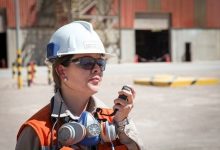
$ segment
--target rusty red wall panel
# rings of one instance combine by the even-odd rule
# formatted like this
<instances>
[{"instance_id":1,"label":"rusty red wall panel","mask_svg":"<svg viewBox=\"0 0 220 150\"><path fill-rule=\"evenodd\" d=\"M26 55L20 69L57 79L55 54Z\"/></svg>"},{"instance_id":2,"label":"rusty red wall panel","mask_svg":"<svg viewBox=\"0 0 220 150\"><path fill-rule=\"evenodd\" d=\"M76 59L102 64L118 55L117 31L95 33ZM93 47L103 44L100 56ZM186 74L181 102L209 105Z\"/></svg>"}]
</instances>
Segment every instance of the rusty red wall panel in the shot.
<instances>
[{"instance_id":1,"label":"rusty red wall panel","mask_svg":"<svg viewBox=\"0 0 220 150\"><path fill-rule=\"evenodd\" d=\"M160 12L161 8L160 4L162 3L160 1L162 0L147 0L148 8L148 10L146 11L151 12Z\"/></svg>"},{"instance_id":2,"label":"rusty red wall panel","mask_svg":"<svg viewBox=\"0 0 220 150\"><path fill-rule=\"evenodd\" d=\"M121 0L121 27L124 28L133 28L134 16L134 3L133 5L134 1L132 0Z\"/></svg>"},{"instance_id":3,"label":"rusty red wall panel","mask_svg":"<svg viewBox=\"0 0 220 150\"><path fill-rule=\"evenodd\" d=\"M37 8L38 10L37 4L37 0L30 0L29 3L29 12L32 12L28 15L30 16L28 17L32 19L29 19L29 26L36 25L37 21L37 10L38 12Z\"/></svg>"},{"instance_id":4,"label":"rusty red wall panel","mask_svg":"<svg viewBox=\"0 0 220 150\"><path fill-rule=\"evenodd\" d=\"M0 8L5 8L6 6L6 0L0 0Z\"/></svg>"},{"instance_id":5,"label":"rusty red wall panel","mask_svg":"<svg viewBox=\"0 0 220 150\"><path fill-rule=\"evenodd\" d=\"M167 13L171 13L172 19L172 27L177 28L193 28L194 26L194 0L161 0L161 11L158 11L158 13L163 12ZM147 10L147 0L121 0L121 24L122 28L133 28L135 13L138 12L149 12L149 10Z\"/></svg>"},{"instance_id":6,"label":"rusty red wall panel","mask_svg":"<svg viewBox=\"0 0 220 150\"><path fill-rule=\"evenodd\" d=\"M121 27L124 28L133 28L135 16L136 11L137 12L146 12L147 8L147 1L145 0L121 0Z\"/></svg>"},{"instance_id":7,"label":"rusty red wall panel","mask_svg":"<svg viewBox=\"0 0 220 150\"><path fill-rule=\"evenodd\" d=\"M182 0L180 1L181 3L180 18L180 27L183 28L190 28L194 27L194 1L192 0Z\"/></svg>"},{"instance_id":8,"label":"rusty red wall panel","mask_svg":"<svg viewBox=\"0 0 220 150\"><path fill-rule=\"evenodd\" d=\"M119 5L119 0L113 0L112 9L110 13L112 15L118 15Z\"/></svg>"},{"instance_id":9,"label":"rusty red wall panel","mask_svg":"<svg viewBox=\"0 0 220 150\"><path fill-rule=\"evenodd\" d=\"M194 15L195 27L202 28L206 27L206 0L194 0Z\"/></svg>"},{"instance_id":10,"label":"rusty red wall panel","mask_svg":"<svg viewBox=\"0 0 220 150\"><path fill-rule=\"evenodd\" d=\"M135 12L146 12L147 10L147 0L135 0L134 2Z\"/></svg>"},{"instance_id":11,"label":"rusty red wall panel","mask_svg":"<svg viewBox=\"0 0 220 150\"><path fill-rule=\"evenodd\" d=\"M206 1L206 5L207 11L206 9L207 14L206 17L207 23L207 27L210 28L220 28L220 20L219 16L220 12L220 1L218 0L208 0Z\"/></svg>"},{"instance_id":12,"label":"rusty red wall panel","mask_svg":"<svg viewBox=\"0 0 220 150\"><path fill-rule=\"evenodd\" d=\"M37 9L36 11L37 7L36 4L36 0L22 0L20 3L20 9L21 13L20 11L21 17L21 23L22 27L29 27L33 25L34 25L36 19L36 15Z\"/></svg>"},{"instance_id":13,"label":"rusty red wall panel","mask_svg":"<svg viewBox=\"0 0 220 150\"><path fill-rule=\"evenodd\" d=\"M20 19L21 27L29 27L33 25L34 25L36 18L37 13L36 0L20 0Z\"/></svg>"},{"instance_id":14,"label":"rusty red wall panel","mask_svg":"<svg viewBox=\"0 0 220 150\"><path fill-rule=\"evenodd\" d=\"M194 5L194 0L160 0L161 10L157 12L171 13L172 19L172 23L171 23L173 28L197 28L195 22ZM147 10L148 2L147 0L121 0L121 28L133 28L134 21L136 12L150 12ZM36 4L37 0L20 0L20 19L21 27L28 27L34 25L36 20L37 14L37 9ZM220 0L206 0L206 22L204 27L213 28L220 28L220 21L219 16L220 12L219 8L220 8ZM7 25L10 29L15 27L15 17L14 0L0 0L0 8L6 8L6 13ZM117 11L117 6L118 0L115 0L114 5L116 7L113 13Z\"/></svg>"},{"instance_id":15,"label":"rusty red wall panel","mask_svg":"<svg viewBox=\"0 0 220 150\"><path fill-rule=\"evenodd\" d=\"M7 25L9 28L14 27L15 27L15 12L14 5L14 1L10 0L8 1L7 2L6 8L7 6L6 10L7 9L6 15L7 13Z\"/></svg>"},{"instance_id":16,"label":"rusty red wall panel","mask_svg":"<svg viewBox=\"0 0 220 150\"><path fill-rule=\"evenodd\" d=\"M194 27L194 5L193 0L162 0L161 3L161 10L162 12L171 13L172 20L171 21L172 27L177 28L189 28Z\"/></svg>"},{"instance_id":17,"label":"rusty red wall panel","mask_svg":"<svg viewBox=\"0 0 220 150\"><path fill-rule=\"evenodd\" d=\"M36 20L37 10L36 4L36 0L19 0L20 10L20 26L23 27L28 27L34 25L34 24ZM0 8L6 8L6 10L7 26L10 28L15 28L16 24L15 17L15 13L14 0L0 0Z\"/></svg>"},{"instance_id":18,"label":"rusty red wall panel","mask_svg":"<svg viewBox=\"0 0 220 150\"><path fill-rule=\"evenodd\" d=\"M179 2L178 4L177 0L176 1L170 0L163 0L161 3L161 12L170 13L171 13L172 20L171 25L176 27L179 26L180 18L178 17L179 15L179 11L177 10L181 9L179 7ZM174 13L175 11L175 15Z\"/></svg>"},{"instance_id":19,"label":"rusty red wall panel","mask_svg":"<svg viewBox=\"0 0 220 150\"><path fill-rule=\"evenodd\" d=\"M20 23L21 27L25 24L26 25L25 19L26 21L26 15L29 15L27 14L26 14L26 10L28 5L27 4L27 2L24 1L26 0L20 0L20 21L21 25ZM26 3L26 4L27 5L23 5L25 4Z\"/></svg>"}]
</instances>

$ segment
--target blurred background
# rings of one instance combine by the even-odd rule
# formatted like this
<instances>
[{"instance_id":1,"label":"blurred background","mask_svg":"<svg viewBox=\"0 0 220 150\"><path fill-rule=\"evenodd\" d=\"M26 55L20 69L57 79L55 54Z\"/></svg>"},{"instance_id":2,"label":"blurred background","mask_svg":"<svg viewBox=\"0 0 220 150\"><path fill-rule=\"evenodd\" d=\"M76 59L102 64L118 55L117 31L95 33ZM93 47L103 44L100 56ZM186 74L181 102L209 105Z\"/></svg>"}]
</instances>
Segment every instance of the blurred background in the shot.
<instances>
[{"instance_id":1,"label":"blurred background","mask_svg":"<svg viewBox=\"0 0 220 150\"><path fill-rule=\"evenodd\" d=\"M76 20L85 20L91 22L103 41L107 52L113 53L116 57L110 59L104 74L102 86L97 96L104 101L111 107L114 99L118 96L118 92L124 84L130 84L136 89L137 95L135 101L135 106L131 114L144 142L146 149L155 150L220 150L220 86L219 82L220 76L220 0L214 0L0 0L0 127L0 150L14 149L16 142L16 135L21 124L47 103L53 95L53 85L50 67L46 66L44 62L46 54L46 46L53 32L63 25ZM171 86L178 81L175 87Z\"/></svg>"},{"instance_id":2,"label":"blurred background","mask_svg":"<svg viewBox=\"0 0 220 150\"><path fill-rule=\"evenodd\" d=\"M37 65L44 65L45 51L46 46L51 35L56 29L63 25L76 20L86 20L92 23L95 29L99 34L108 52L114 53L117 57L111 60L112 63L137 62L158 62L165 61L170 62L201 61L220 60L220 21L219 16L220 0L82 0L84 1L76 0L0 0L0 38L1 42L0 49L0 67L10 67L16 58L16 38L20 38L18 48L22 50L23 65L25 65L30 61L35 61ZM19 3L17 9L19 9L18 14L16 14L16 1ZM19 30L19 35L16 37L16 30ZM16 17L19 18L20 21L16 21ZM17 23L20 25L16 28Z\"/></svg>"}]
</instances>

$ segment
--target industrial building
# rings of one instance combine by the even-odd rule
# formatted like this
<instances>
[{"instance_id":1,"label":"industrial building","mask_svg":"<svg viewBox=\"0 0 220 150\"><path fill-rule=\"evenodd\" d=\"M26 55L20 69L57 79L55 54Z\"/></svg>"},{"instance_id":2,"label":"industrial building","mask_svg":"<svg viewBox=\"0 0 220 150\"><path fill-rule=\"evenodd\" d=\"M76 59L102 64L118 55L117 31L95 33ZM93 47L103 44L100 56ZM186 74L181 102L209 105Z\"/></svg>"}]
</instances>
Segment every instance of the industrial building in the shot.
<instances>
[{"instance_id":1,"label":"industrial building","mask_svg":"<svg viewBox=\"0 0 220 150\"><path fill-rule=\"evenodd\" d=\"M44 63L46 45L53 31L62 25L77 19L86 20L92 22L95 28L102 38L106 47L107 51L114 53L117 57L111 60L110 63L154 62L159 62L163 61L172 62L184 62L213 61L220 60L220 21L219 17L220 11L220 0L86 0L82 1L78 0L19 0L20 9L21 46L24 66L29 60L34 60L39 65L43 65ZM0 38L1 42L0 49L0 67L10 67L16 58L16 32L15 9L14 0L0 0Z\"/></svg>"}]
</instances>

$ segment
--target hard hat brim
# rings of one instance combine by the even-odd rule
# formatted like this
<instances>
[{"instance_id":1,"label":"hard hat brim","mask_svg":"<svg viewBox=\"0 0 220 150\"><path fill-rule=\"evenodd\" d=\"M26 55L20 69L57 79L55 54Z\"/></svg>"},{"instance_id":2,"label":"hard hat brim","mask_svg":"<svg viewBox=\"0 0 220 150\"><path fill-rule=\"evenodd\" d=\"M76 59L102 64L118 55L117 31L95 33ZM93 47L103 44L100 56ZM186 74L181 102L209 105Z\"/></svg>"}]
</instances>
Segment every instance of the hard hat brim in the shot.
<instances>
[{"instance_id":1,"label":"hard hat brim","mask_svg":"<svg viewBox=\"0 0 220 150\"><path fill-rule=\"evenodd\" d=\"M53 64L56 60L57 58L68 55L72 55L87 54L99 54L104 55L102 57L103 59L107 59L107 60L111 58L117 56L115 54L107 53L93 53L89 52L91 53L77 53L69 54L71 53L59 55L57 57L53 57L50 59L46 58L45 60L45 64L49 65Z\"/></svg>"}]
</instances>

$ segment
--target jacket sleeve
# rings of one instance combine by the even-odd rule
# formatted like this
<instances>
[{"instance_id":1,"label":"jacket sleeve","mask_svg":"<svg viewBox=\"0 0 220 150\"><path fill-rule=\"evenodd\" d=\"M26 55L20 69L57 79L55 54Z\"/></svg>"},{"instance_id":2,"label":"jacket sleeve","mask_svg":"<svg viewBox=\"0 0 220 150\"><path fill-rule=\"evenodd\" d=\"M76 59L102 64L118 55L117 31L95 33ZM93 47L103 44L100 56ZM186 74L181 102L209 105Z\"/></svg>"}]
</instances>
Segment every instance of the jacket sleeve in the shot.
<instances>
[{"instance_id":1,"label":"jacket sleeve","mask_svg":"<svg viewBox=\"0 0 220 150\"><path fill-rule=\"evenodd\" d=\"M26 126L23 130L18 138L15 150L41 150L40 142L38 137L32 127L28 126Z\"/></svg>"},{"instance_id":2,"label":"jacket sleeve","mask_svg":"<svg viewBox=\"0 0 220 150\"><path fill-rule=\"evenodd\" d=\"M142 141L138 135L138 133L134 123L132 119L129 119L129 124L125 126L124 131L125 132L119 132L118 135L121 143L125 145L126 145L129 150L144 150L143 142Z\"/></svg>"}]
</instances>

